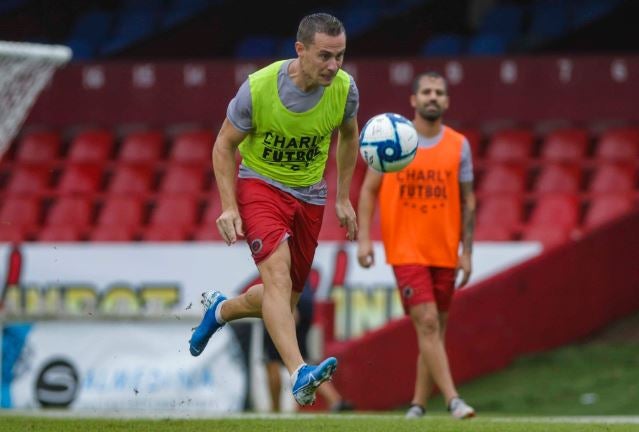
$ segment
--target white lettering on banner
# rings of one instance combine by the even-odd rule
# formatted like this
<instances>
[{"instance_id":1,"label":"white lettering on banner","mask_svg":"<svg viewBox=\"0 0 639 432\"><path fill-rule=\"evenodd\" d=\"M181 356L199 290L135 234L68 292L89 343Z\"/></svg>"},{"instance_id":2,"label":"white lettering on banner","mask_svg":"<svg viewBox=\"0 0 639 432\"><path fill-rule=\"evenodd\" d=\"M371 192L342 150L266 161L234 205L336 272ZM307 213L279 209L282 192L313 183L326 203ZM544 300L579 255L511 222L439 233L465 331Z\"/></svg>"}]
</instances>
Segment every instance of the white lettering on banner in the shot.
<instances>
[{"instance_id":1,"label":"white lettering on banner","mask_svg":"<svg viewBox=\"0 0 639 432\"><path fill-rule=\"evenodd\" d=\"M408 62L399 62L397 63L392 63L389 67L389 79L391 84L401 86L405 85L409 85L412 81L414 76L414 69L412 64Z\"/></svg>"},{"instance_id":2,"label":"white lettering on banner","mask_svg":"<svg viewBox=\"0 0 639 432\"><path fill-rule=\"evenodd\" d=\"M25 346L14 369L24 371L7 384L12 408L33 408L54 402L59 407L74 410L123 410L150 409L209 410L213 412L237 412L243 410L246 398L247 368L241 349L232 329L226 328L216 334L200 357L192 357L188 352L189 323L155 322L99 322L41 322L33 324L27 336ZM55 371L45 380L39 378L51 370Z\"/></svg>"},{"instance_id":3,"label":"white lettering on banner","mask_svg":"<svg viewBox=\"0 0 639 432\"><path fill-rule=\"evenodd\" d=\"M94 65L92 66L86 66L82 68L82 84L85 89L94 90L101 89L105 84L105 76L104 69L100 66Z\"/></svg>"},{"instance_id":4,"label":"white lettering on banner","mask_svg":"<svg viewBox=\"0 0 639 432\"><path fill-rule=\"evenodd\" d=\"M573 64L572 60L565 58L560 58L557 62L560 82L564 83L568 83L572 81Z\"/></svg>"},{"instance_id":5,"label":"white lettering on banner","mask_svg":"<svg viewBox=\"0 0 639 432\"><path fill-rule=\"evenodd\" d=\"M500 78L503 83L508 84L512 84L516 82L518 78L518 73L517 64L513 61L507 60L502 62L500 68Z\"/></svg>"},{"instance_id":6,"label":"white lettering on banner","mask_svg":"<svg viewBox=\"0 0 639 432\"><path fill-rule=\"evenodd\" d=\"M461 83L463 81L464 75L463 67L461 63L456 61L451 61L446 64L445 68L445 72L448 83L452 85L456 85Z\"/></svg>"},{"instance_id":7,"label":"white lettering on banner","mask_svg":"<svg viewBox=\"0 0 639 432\"><path fill-rule=\"evenodd\" d=\"M151 64L146 64L142 65L135 65L132 70L132 81L133 87L138 88L145 88L143 89L152 88L155 84L156 78L155 71L155 67Z\"/></svg>"},{"instance_id":8,"label":"white lettering on banner","mask_svg":"<svg viewBox=\"0 0 639 432\"><path fill-rule=\"evenodd\" d=\"M619 83L626 82L628 78L628 68L625 60L621 59L615 59L611 64L610 71L612 80Z\"/></svg>"},{"instance_id":9,"label":"white lettering on banner","mask_svg":"<svg viewBox=\"0 0 639 432\"><path fill-rule=\"evenodd\" d=\"M183 79L185 87L200 87L205 85L206 81L206 70L203 65L190 64L186 64L183 69Z\"/></svg>"},{"instance_id":10,"label":"white lettering on banner","mask_svg":"<svg viewBox=\"0 0 639 432\"><path fill-rule=\"evenodd\" d=\"M252 63L247 63L243 64L240 64L235 67L235 82L237 86L241 84L249 77L247 76L257 70L257 66Z\"/></svg>"}]
</instances>

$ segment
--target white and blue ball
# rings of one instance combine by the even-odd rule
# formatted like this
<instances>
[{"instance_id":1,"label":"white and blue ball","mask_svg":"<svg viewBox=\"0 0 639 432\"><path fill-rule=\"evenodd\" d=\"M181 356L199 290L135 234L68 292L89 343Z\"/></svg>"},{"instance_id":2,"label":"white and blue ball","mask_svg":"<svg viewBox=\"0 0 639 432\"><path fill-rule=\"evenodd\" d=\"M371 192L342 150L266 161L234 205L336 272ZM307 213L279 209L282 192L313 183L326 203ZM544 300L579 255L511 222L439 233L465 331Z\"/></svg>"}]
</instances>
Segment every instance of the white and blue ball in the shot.
<instances>
[{"instance_id":1,"label":"white and blue ball","mask_svg":"<svg viewBox=\"0 0 639 432\"><path fill-rule=\"evenodd\" d=\"M370 167L382 173L399 171L408 165L415 157L418 145L418 135L411 121L401 115L394 113L383 113L373 117L366 122L360 134L360 153L362 157Z\"/></svg>"}]
</instances>

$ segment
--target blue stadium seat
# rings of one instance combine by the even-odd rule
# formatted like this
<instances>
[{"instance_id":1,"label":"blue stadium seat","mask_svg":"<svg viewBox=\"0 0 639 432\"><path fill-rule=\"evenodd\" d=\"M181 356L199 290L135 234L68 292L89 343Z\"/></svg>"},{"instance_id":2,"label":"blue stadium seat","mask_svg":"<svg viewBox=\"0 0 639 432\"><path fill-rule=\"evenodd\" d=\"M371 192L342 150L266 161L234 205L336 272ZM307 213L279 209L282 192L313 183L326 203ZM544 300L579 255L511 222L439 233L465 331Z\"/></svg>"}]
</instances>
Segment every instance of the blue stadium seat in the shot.
<instances>
[{"instance_id":1,"label":"blue stadium seat","mask_svg":"<svg viewBox=\"0 0 639 432\"><path fill-rule=\"evenodd\" d=\"M276 37L268 35L260 36L254 35L252 36L248 36L239 42L235 49L235 57L240 59L269 58L275 57L278 46L278 41Z\"/></svg>"},{"instance_id":2,"label":"blue stadium seat","mask_svg":"<svg viewBox=\"0 0 639 432\"><path fill-rule=\"evenodd\" d=\"M614 10L621 2L620 0L580 0L578 1L574 1L571 9L572 17L572 28L579 28L599 19Z\"/></svg>"},{"instance_id":3,"label":"blue stadium seat","mask_svg":"<svg viewBox=\"0 0 639 432\"><path fill-rule=\"evenodd\" d=\"M432 37L424 43L421 52L423 55L430 56L451 56L463 54L465 50L466 41L464 36L455 34L441 34Z\"/></svg>"},{"instance_id":4,"label":"blue stadium seat","mask_svg":"<svg viewBox=\"0 0 639 432\"><path fill-rule=\"evenodd\" d=\"M567 3L563 0L545 0L534 3L532 7L529 33L532 39L536 41L543 41L556 38L564 34L569 29L569 9Z\"/></svg>"},{"instance_id":5,"label":"blue stadium seat","mask_svg":"<svg viewBox=\"0 0 639 432\"><path fill-rule=\"evenodd\" d=\"M161 20L161 28L166 29L175 26L185 21L201 12L210 6L214 6L223 3L223 0L212 1L202 0L173 0L168 3Z\"/></svg>"},{"instance_id":6,"label":"blue stadium seat","mask_svg":"<svg viewBox=\"0 0 639 432\"><path fill-rule=\"evenodd\" d=\"M505 36L498 34L479 34L470 38L468 45L468 54L473 55L503 55L507 50L508 41Z\"/></svg>"},{"instance_id":7,"label":"blue stadium seat","mask_svg":"<svg viewBox=\"0 0 639 432\"><path fill-rule=\"evenodd\" d=\"M117 20L113 34L113 36L102 45L101 53L106 54L111 54L121 50L134 43L149 36L154 32L156 19L158 11L152 10L146 10L142 11L121 11Z\"/></svg>"},{"instance_id":8,"label":"blue stadium seat","mask_svg":"<svg viewBox=\"0 0 639 432\"><path fill-rule=\"evenodd\" d=\"M505 5L497 5L487 11L482 20L478 30L479 34L499 34L511 39L521 34L523 27L525 11L522 6L513 4L507 4Z\"/></svg>"}]
</instances>

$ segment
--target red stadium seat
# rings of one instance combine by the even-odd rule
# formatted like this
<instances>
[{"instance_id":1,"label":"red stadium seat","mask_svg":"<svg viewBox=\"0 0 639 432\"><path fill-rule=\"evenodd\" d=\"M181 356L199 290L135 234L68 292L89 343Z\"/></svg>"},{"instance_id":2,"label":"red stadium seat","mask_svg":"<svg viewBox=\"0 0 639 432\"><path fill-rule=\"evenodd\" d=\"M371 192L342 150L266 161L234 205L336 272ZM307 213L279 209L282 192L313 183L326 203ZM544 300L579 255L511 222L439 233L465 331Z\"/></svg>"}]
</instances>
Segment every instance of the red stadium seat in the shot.
<instances>
[{"instance_id":1,"label":"red stadium seat","mask_svg":"<svg viewBox=\"0 0 639 432\"><path fill-rule=\"evenodd\" d=\"M80 228L74 225L53 225L49 226L43 226L37 236L37 240L41 242L77 242L82 240L82 233Z\"/></svg>"},{"instance_id":2,"label":"red stadium seat","mask_svg":"<svg viewBox=\"0 0 639 432\"><path fill-rule=\"evenodd\" d=\"M593 174L588 190L591 193L597 194L602 193L627 192L632 191L635 187L635 179L636 181L635 168L630 164L625 164L603 163L596 168Z\"/></svg>"},{"instance_id":3,"label":"red stadium seat","mask_svg":"<svg viewBox=\"0 0 639 432\"><path fill-rule=\"evenodd\" d=\"M4 225L0 225L0 242L7 243L20 243L24 241L28 240L28 234L27 230L22 227Z\"/></svg>"},{"instance_id":4,"label":"red stadium seat","mask_svg":"<svg viewBox=\"0 0 639 432\"><path fill-rule=\"evenodd\" d=\"M520 162L518 163L528 162L531 157L534 138L532 131L521 129L507 129L501 131L495 132L490 139L486 153L486 160L493 162Z\"/></svg>"},{"instance_id":5,"label":"red stadium seat","mask_svg":"<svg viewBox=\"0 0 639 432\"><path fill-rule=\"evenodd\" d=\"M162 193L189 194L197 194L202 192L204 183L204 172L201 165L193 165L173 164L168 167L160 183L159 191Z\"/></svg>"},{"instance_id":6,"label":"red stadium seat","mask_svg":"<svg viewBox=\"0 0 639 432\"><path fill-rule=\"evenodd\" d=\"M219 196L219 192L217 187L213 187L207 199L207 203L204 212L202 220L202 224L207 225L215 225L217 219L220 215L222 211L221 201Z\"/></svg>"},{"instance_id":7,"label":"red stadium seat","mask_svg":"<svg viewBox=\"0 0 639 432\"><path fill-rule=\"evenodd\" d=\"M602 134L598 141L595 153L597 158L612 161L617 161L621 162L635 160L639 157L639 128L616 128L608 130Z\"/></svg>"},{"instance_id":8,"label":"red stadium seat","mask_svg":"<svg viewBox=\"0 0 639 432\"><path fill-rule=\"evenodd\" d=\"M119 157L120 161L143 163L152 163L161 160L164 148L164 138L162 133L158 131L147 131L143 132L137 132L131 133L125 137L120 150Z\"/></svg>"},{"instance_id":9,"label":"red stadium seat","mask_svg":"<svg viewBox=\"0 0 639 432\"><path fill-rule=\"evenodd\" d=\"M580 211L580 202L578 196L571 194L543 194L538 197L534 207L531 212L530 219L527 225L548 227L552 226L563 227L567 229L572 229L578 226Z\"/></svg>"},{"instance_id":10,"label":"red stadium seat","mask_svg":"<svg viewBox=\"0 0 639 432\"><path fill-rule=\"evenodd\" d=\"M127 226L113 225L99 225L93 228L89 236L89 240L95 242L129 242L135 240L134 230Z\"/></svg>"},{"instance_id":11,"label":"red stadium seat","mask_svg":"<svg viewBox=\"0 0 639 432\"><path fill-rule=\"evenodd\" d=\"M18 196L4 198L0 206L0 225L13 228L28 230L38 225L40 217L40 200L34 197L29 197Z\"/></svg>"},{"instance_id":12,"label":"red stadium seat","mask_svg":"<svg viewBox=\"0 0 639 432\"><path fill-rule=\"evenodd\" d=\"M156 225L152 225L143 231L142 238L144 241L167 242L176 242L188 240L188 230L182 226L160 224Z\"/></svg>"},{"instance_id":13,"label":"red stadium seat","mask_svg":"<svg viewBox=\"0 0 639 432\"><path fill-rule=\"evenodd\" d=\"M521 196L517 195L495 195L493 196L488 196L480 200L477 213L477 226L487 231L496 232L496 230L488 230L487 227L498 227L506 231L510 237L521 228L521 224L523 219L523 204Z\"/></svg>"},{"instance_id":14,"label":"red stadium seat","mask_svg":"<svg viewBox=\"0 0 639 432\"><path fill-rule=\"evenodd\" d=\"M211 154L215 136L211 130L200 130L182 133L176 136L171 150L170 159L176 162L201 163L210 166L211 162Z\"/></svg>"},{"instance_id":15,"label":"red stadium seat","mask_svg":"<svg viewBox=\"0 0 639 432\"><path fill-rule=\"evenodd\" d=\"M102 185L102 175L103 169L100 164L88 163L70 164L64 169L56 189L60 194L93 194L99 191Z\"/></svg>"},{"instance_id":16,"label":"red stadium seat","mask_svg":"<svg viewBox=\"0 0 639 432\"><path fill-rule=\"evenodd\" d=\"M467 139L469 143L471 149L472 155L474 159L478 159L480 157L481 149L482 134L479 130L475 129L461 128L463 129L457 129L457 131L463 134Z\"/></svg>"},{"instance_id":17,"label":"red stadium seat","mask_svg":"<svg viewBox=\"0 0 639 432\"><path fill-rule=\"evenodd\" d=\"M193 236L193 240L198 241L223 241L216 224L204 223L194 231Z\"/></svg>"},{"instance_id":18,"label":"red stadium seat","mask_svg":"<svg viewBox=\"0 0 639 432\"><path fill-rule=\"evenodd\" d=\"M566 165L555 163L550 163L542 167L540 173L534 184L533 189L534 193L552 193L556 192L563 193L578 193L580 189L581 175L581 170L579 166L573 165Z\"/></svg>"},{"instance_id":19,"label":"red stadium seat","mask_svg":"<svg viewBox=\"0 0 639 432\"><path fill-rule=\"evenodd\" d=\"M155 225L166 226L170 225L178 227L190 229L195 226L197 218L197 201L193 198L181 196L160 196L156 202L151 215L150 225Z\"/></svg>"},{"instance_id":20,"label":"red stadium seat","mask_svg":"<svg viewBox=\"0 0 639 432\"><path fill-rule=\"evenodd\" d=\"M51 169L46 166L29 164L27 165L16 166L13 171L4 192L11 194L41 194L47 192L49 188L49 183L51 176Z\"/></svg>"},{"instance_id":21,"label":"red stadium seat","mask_svg":"<svg viewBox=\"0 0 639 432\"><path fill-rule=\"evenodd\" d=\"M543 247L546 248L553 247L564 243L570 240L572 235L572 230L563 226L545 225L531 225L524 228L521 238L522 241L534 241L542 243Z\"/></svg>"},{"instance_id":22,"label":"red stadium seat","mask_svg":"<svg viewBox=\"0 0 639 432\"><path fill-rule=\"evenodd\" d=\"M109 159L113 150L115 141L113 133L107 130L95 129L84 131L75 136L71 143L68 156L68 160L75 162L103 162Z\"/></svg>"},{"instance_id":23,"label":"red stadium seat","mask_svg":"<svg viewBox=\"0 0 639 432\"><path fill-rule=\"evenodd\" d=\"M67 226L72 225L79 228L85 228L91 223L92 215L92 202L90 198L73 196L66 196L56 200L51 207L47 215L45 222L47 226Z\"/></svg>"},{"instance_id":24,"label":"red stadium seat","mask_svg":"<svg viewBox=\"0 0 639 432\"><path fill-rule=\"evenodd\" d=\"M541 154L542 159L554 162L580 162L586 157L589 135L585 129L570 128L558 129L548 134L543 141L542 145Z\"/></svg>"},{"instance_id":25,"label":"red stadium seat","mask_svg":"<svg viewBox=\"0 0 639 432\"><path fill-rule=\"evenodd\" d=\"M100 227L105 225L114 226L119 226L129 228L134 228L140 226L143 221L144 210L143 203L140 199L128 196L110 196L104 203L98 217L97 223Z\"/></svg>"},{"instance_id":26,"label":"red stadium seat","mask_svg":"<svg viewBox=\"0 0 639 432\"><path fill-rule=\"evenodd\" d=\"M525 171L522 167L503 165L490 165L484 172L479 182L477 190L478 194L499 194L506 193L523 194L526 189L526 184Z\"/></svg>"},{"instance_id":27,"label":"red stadium seat","mask_svg":"<svg viewBox=\"0 0 639 432\"><path fill-rule=\"evenodd\" d=\"M19 142L16 156L16 160L22 162L45 163L54 162L59 156L62 142L59 133L48 131L42 131L40 132L33 132L23 136Z\"/></svg>"},{"instance_id":28,"label":"red stadium seat","mask_svg":"<svg viewBox=\"0 0 639 432\"><path fill-rule=\"evenodd\" d=\"M143 195L151 192L154 179L154 172L152 166L121 164L116 167L112 177L107 188L109 194L124 194Z\"/></svg>"},{"instance_id":29,"label":"red stadium seat","mask_svg":"<svg viewBox=\"0 0 639 432\"><path fill-rule=\"evenodd\" d=\"M512 231L504 227L497 225L484 225L478 223L475 230L474 235L474 241L513 241L513 236Z\"/></svg>"},{"instance_id":30,"label":"red stadium seat","mask_svg":"<svg viewBox=\"0 0 639 432\"><path fill-rule=\"evenodd\" d=\"M635 205L632 194L608 194L594 197L591 201L588 209L585 215L583 226L585 230L591 230L601 225L618 217L631 210Z\"/></svg>"}]
</instances>

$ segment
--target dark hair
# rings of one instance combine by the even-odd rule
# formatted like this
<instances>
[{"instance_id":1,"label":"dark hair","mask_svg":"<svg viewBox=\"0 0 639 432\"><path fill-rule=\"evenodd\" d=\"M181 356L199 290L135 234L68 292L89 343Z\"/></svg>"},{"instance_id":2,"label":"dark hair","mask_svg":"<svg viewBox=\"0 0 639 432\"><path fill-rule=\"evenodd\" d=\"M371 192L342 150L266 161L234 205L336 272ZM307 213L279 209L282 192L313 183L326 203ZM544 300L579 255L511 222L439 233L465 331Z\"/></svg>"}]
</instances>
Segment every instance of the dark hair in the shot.
<instances>
[{"instance_id":1,"label":"dark hair","mask_svg":"<svg viewBox=\"0 0 639 432\"><path fill-rule=\"evenodd\" d=\"M297 34L297 40L305 45L313 44L316 33L323 33L332 36L337 36L345 32L344 26L340 20L330 14L324 13L315 13L305 16L300 22Z\"/></svg>"},{"instance_id":2,"label":"dark hair","mask_svg":"<svg viewBox=\"0 0 639 432\"><path fill-rule=\"evenodd\" d=\"M414 79L412 85L412 93L416 95L419 88L419 83L421 78L426 77L434 79L439 79L443 80L446 91L448 86L446 79L439 73L434 71L427 71L429 72L424 72L417 75Z\"/></svg>"}]
</instances>

